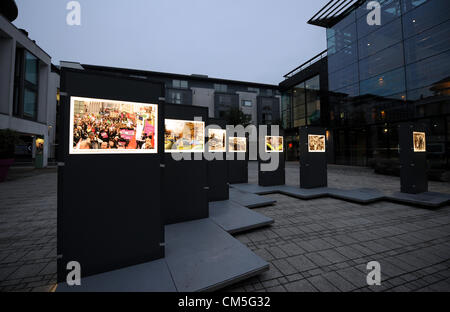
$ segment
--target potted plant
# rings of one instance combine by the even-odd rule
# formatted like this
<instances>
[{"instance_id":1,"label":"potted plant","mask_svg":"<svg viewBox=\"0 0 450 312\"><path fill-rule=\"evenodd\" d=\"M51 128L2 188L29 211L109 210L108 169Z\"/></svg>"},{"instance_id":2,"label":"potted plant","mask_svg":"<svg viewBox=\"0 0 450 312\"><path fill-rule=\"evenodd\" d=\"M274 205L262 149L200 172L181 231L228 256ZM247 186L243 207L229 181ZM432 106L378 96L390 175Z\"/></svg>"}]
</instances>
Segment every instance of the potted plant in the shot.
<instances>
[{"instance_id":1,"label":"potted plant","mask_svg":"<svg viewBox=\"0 0 450 312\"><path fill-rule=\"evenodd\" d=\"M8 173L9 168L14 162L14 156L15 146L19 139L18 133L12 130L6 129L0 129L0 182L5 181Z\"/></svg>"}]
</instances>

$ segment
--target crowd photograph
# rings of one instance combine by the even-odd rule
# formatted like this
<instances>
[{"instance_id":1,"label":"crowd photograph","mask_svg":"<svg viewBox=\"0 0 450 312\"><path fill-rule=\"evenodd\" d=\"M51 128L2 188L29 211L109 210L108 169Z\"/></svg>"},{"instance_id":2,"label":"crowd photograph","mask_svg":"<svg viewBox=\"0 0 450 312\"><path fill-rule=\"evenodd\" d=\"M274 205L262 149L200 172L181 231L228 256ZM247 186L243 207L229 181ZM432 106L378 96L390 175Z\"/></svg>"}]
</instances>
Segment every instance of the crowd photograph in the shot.
<instances>
[{"instance_id":1,"label":"crowd photograph","mask_svg":"<svg viewBox=\"0 0 450 312\"><path fill-rule=\"evenodd\" d=\"M71 135L72 142L71 149L71 154L105 153L157 153L157 105L149 104L85 98L72 98L71 103L71 116L72 120Z\"/></svg>"},{"instance_id":2,"label":"crowd photograph","mask_svg":"<svg viewBox=\"0 0 450 312\"><path fill-rule=\"evenodd\" d=\"M268 152L283 152L283 137L281 136L266 136L265 139L265 151Z\"/></svg>"},{"instance_id":3,"label":"crowd photograph","mask_svg":"<svg viewBox=\"0 0 450 312\"><path fill-rule=\"evenodd\" d=\"M204 122L200 121L190 121L170 119L165 119L165 152L204 152L205 132L205 127Z\"/></svg>"},{"instance_id":4,"label":"crowd photograph","mask_svg":"<svg viewBox=\"0 0 450 312\"><path fill-rule=\"evenodd\" d=\"M308 138L308 148L309 152L325 152L325 135L309 135Z\"/></svg>"}]
</instances>

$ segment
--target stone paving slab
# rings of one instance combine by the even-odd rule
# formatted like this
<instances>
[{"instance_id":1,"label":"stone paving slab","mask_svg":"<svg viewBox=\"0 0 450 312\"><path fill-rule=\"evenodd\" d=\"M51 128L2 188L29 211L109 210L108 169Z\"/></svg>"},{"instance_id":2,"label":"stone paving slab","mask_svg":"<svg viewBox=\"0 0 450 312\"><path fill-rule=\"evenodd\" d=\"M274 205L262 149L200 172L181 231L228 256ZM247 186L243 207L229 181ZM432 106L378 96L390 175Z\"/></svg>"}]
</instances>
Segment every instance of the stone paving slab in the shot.
<instances>
[{"instance_id":1,"label":"stone paving slab","mask_svg":"<svg viewBox=\"0 0 450 312\"><path fill-rule=\"evenodd\" d=\"M273 225L248 232L240 233L235 236L240 242L268 263L270 270L230 286L225 290L234 291L318 291L327 287L335 291L450 291L450 206L445 206L437 210L423 209L387 201L376 202L368 206L327 197L304 201L281 194L270 194L270 198L277 201L274 205L259 208L258 212L275 221ZM17 179L0 184L0 291L50 291L56 282L56 173L50 170L44 170L37 174L26 174ZM389 194L400 189L400 178L375 174L370 168L331 166L327 167L329 188L345 189L376 188L385 194ZM365 265L370 261L379 261L381 266L382 286L367 286ZM299 174L298 163L287 162L286 167L286 185L295 188L299 185ZM449 193L448 183L429 181L429 192ZM249 162L249 184L257 184L257 163Z\"/></svg>"},{"instance_id":2,"label":"stone paving slab","mask_svg":"<svg viewBox=\"0 0 450 312\"><path fill-rule=\"evenodd\" d=\"M450 204L450 194L441 193L433 192L427 192L416 194L411 194L399 192L394 193L387 196L388 200L402 204L408 204L423 207L434 208L438 208Z\"/></svg>"},{"instance_id":3,"label":"stone paving slab","mask_svg":"<svg viewBox=\"0 0 450 312\"><path fill-rule=\"evenodd\" d=\"M261 207L275 204L276 201L270 198L265 197L258 195L241 191L236 189L230 188L229 193L229 199L234 202L238 203L239 205L244 206L250 208L257 208Z\"/></svg>"},{"instance_id":4,"label":"stone paving slab","mask_svg":"<svg viewBox=\"0 0 450 312\"><path fill-rule=\"evenodd\" d=\"M253 229L267 226L273 224L274 220L238 204L229 200L224 201L209 202L209 218L223 229L229 233L234 234L247 231Z\"/></svg>"}]
</instances>

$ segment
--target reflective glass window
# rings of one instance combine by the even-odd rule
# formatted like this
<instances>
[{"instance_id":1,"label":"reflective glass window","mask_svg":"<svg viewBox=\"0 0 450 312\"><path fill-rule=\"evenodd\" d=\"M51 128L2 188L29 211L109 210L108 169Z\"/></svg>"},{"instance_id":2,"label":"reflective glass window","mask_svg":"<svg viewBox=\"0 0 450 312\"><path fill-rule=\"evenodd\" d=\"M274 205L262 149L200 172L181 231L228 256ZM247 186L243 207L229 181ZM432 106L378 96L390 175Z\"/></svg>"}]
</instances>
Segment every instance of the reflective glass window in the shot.
<instances>
[{"instance_id":1,"label":"reflective glass window","mask_svg":"<svg viewBox=\"0 0 450 312\"><path fill-rule=\"evenodd\" d=\"M354 84L358 82L358 63L354 63L336 72L329 74L329 90L332 91L340 89L346 86Z\"/></svg>"},{"instance_id":2,"label":"reflective glass window","mask_svg":"<svg viewBox=\"0 0 450 312\"><path fill-rule=\"evenodd\" d=\"M435 55L446 51L450 49L450 21L449 21L423 32L418 35L411 38L405 41L405 55L407 64L415 62L427 57Z\"/></svg>"},{"instance_id":3,"label":"reflective glass window","mask_svg":"<svg viewBox=\"0 0 450 312\"><path fill-rule=\"evenodd\" d=\"M358 48L359 50L359 58L361 59L367 57L395 44L402 40L402 34L401 23L400 19L398 19L383 27L378 30L359 40Z\"/></svg>"},{"instance_id":4,"label":"reflective glass window","mask_svg":"<svg viewBox=\"0 0 450 312\"><path fill-rule=\"evenodd\" d=\"M369 94L381 96L385 96L397 93L404 92L405 88L405 76L404 67L374 77L360 82L360 91L361 95Z\"/></svg>"},{"instance_id":5,"label":"reflective glass window","mask_svg":"<svg viewBox=\"0 0 450 312\"><path fill-rule=\"evenodd\" d=\"M425 86L436 84L449 77L450 69L450 51L440 54L406 66L406 70L407 84L408 89L414 89L419 88Z\"/></svg>"},{"instance_id":6,"label":"reflective glass window","mask_svg":"<svg viewBox=\"0 0 450 312\"><path fill-rule=\"evenodd\" d=\"M403 45L401 42L391 47L386 49L379 52L364 59L360 60L359 67L359 76L361 80L365 80L374 76L394 69L404 65L403 49Z\"/></svg>"},{"instance_id":7,"label":"reflective glass window","mask_svg":"<svg viewBox=\"0 0 450 312\"><path fill-rule=\"evenodd\" d=\"M403 16L403 28L405 39L418 34L421 32L441 23L445 22L450 19L449 0L434 0L426 3L409 12Z\"/></svg>"},{"instance_id":8,"label":"reflective glass window","mask_svg":"<svg viewBox=\"0 0 450 312\"><path fill-rule=\"evenodd\" d=\"M367 22L367 16L370 11L366 9L368 1L364 4L358 8L359 12L360 16L357 21L358 37L359 39L365 36L386 26L392 21L401 16L401 8L399 0L386 0L384 1L378 1L381 5L381 25L369 25Z\"/></svg>"}]
</instances>

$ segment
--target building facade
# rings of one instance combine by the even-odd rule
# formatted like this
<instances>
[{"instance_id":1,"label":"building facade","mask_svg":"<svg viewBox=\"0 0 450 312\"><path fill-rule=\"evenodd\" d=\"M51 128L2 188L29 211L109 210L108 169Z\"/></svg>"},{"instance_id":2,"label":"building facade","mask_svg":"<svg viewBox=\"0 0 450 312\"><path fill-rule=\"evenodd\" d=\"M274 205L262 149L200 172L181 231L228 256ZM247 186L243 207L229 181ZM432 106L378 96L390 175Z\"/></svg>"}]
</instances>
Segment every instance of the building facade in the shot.
<instances>
[{"instance_id":1,"label":"building facade","mask_svg":"<svg viewBox=\"0 0 450 312\"><path fill-rule=\"evenodd\" d=\"M48 159L55 159L56 120L57 100L57 91L59 84L59 75L57 69L51 65L51 57L32 40L28 36L27 32L16 28L11 22L17 17L17 8L14 1L5 1L10 5L2 7L0 18L0 129L9 129L17 131L20 136L20 141L17 145L15 153L16 163L31 163L36 155L36 140L44 141L43 148L38 152L43 154L43 166L47 166ZM15 14L12 13L15 6Z\"/></svg>"},{"instance_id":2,"label":"building facade","mask_svg":"<svg viewBox=\"0 0 450 312\"><path fill-rule=\"evenodd\" d=\"M279 84L279 88L281 95L281 112L282 126L285 132L285 140L287 145L286 154L287 160L297 160L299 156L299 127L306 126L317 126L325 128L329 127L328 100L328 74L327 51L322 52L290 72L284 76L285 80ZM333 162L333 150L329 148L328 156L331 163ZM330 140L328 145L330 146Z\"/></svg>"},{"instance_id":3,"label":"building facade","mask_svg":"<svg viewBox=\"0 0 450 312\"><path fill-rule=\"evenodd\" d=\"M299 104L292 97L292 81L297 76L308 77L318 73L320 82L325 74L328 81L326 89L324 81L320 83L321 103L326 96L328 104L321 107L320 125L328 128L328 139L332 152L331 163L346 165L373 166L380 171L398 171L399 144L398 139L398 125L403 122L412 121L423 123L427 128L427 148L430 173L440 179L450 168L450 36L450 13L447 0L381 0L381 25L369 25L366 18L371 10L367 9L367 1L350 1L348 7L339 1L331 1L312 18L308 23L326 28L327 52L326 71L317 69L317 62L281 83L283 125L288 128L316 123L309 116L307 103L305 114L302 95ZM306 94L311 85L306 80L304 86Z\"/></svg>"},{"instance_id":4,"label":"building facade","mask_svg":"<svg viewBox=\"0 0 450 312\"><path fill-rule=\"evenodd\" d=\"M99 66L84 64L65 62L60 62L62 66L118 73L131 77L164 82L166 92L165 99L166 103L190 105L208 107L209 117L214 118L225 119L228 112L232 109L239 109L247 116L253 125L274 124L280 124L280 96L277 85L273 85L222 79L212 78L205 75L185 75L128 69Z\"/></svg>"}]
</instances>

